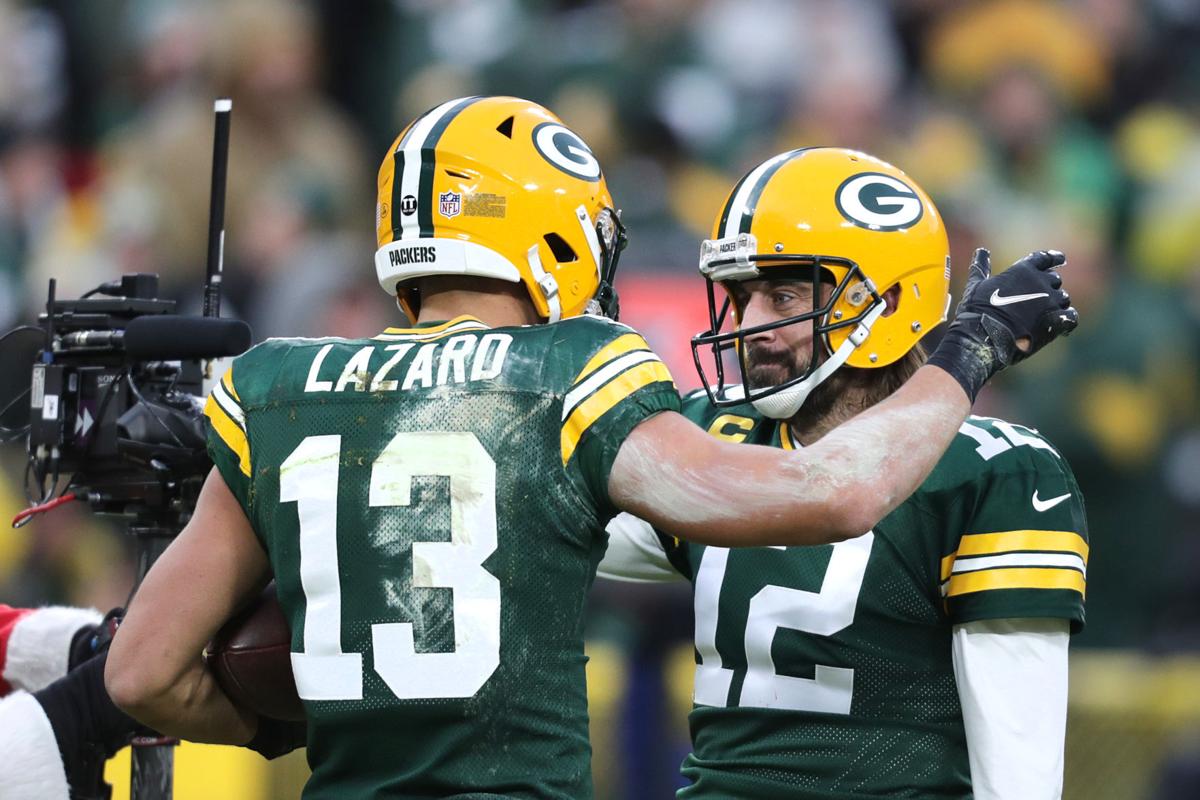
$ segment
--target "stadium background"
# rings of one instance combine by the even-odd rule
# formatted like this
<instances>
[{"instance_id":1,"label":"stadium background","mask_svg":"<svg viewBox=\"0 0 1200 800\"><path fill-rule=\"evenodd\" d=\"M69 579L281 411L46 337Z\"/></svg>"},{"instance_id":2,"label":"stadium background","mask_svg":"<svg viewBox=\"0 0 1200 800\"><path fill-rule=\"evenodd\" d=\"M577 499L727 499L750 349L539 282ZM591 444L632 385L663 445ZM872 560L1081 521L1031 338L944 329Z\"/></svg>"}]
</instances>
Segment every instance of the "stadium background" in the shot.
<instances>
[{"instance_id":1,"label":"stadium background","mask_svg":"<svg viewBox=\"0 0 1200 800\"><path fill-rule=\"evenodd\" d=\"M1067 767L1067 798L1196 798L1200 794L1200 369L1200 5L1192 0L894 0L688 0L272 1L112 0L102 3L0 1L0 327L33 320L50 276L59 277L59 297L71 297L124 271L158 271L167 293L196 307L203 268L214 96L230 95L235 101L227 219L226 309L252 322L257 340L272 335L371 334L397 318L372 278L374 169L403 121L446 98L474 93L513 93L548 104L595 148L632 236L618 281L625 316L664 354L682 388L697 384L686 341L706 320L695 256L725 193L741 173L768 154L809 143L858 147L899 164L934 196L949 225L957 291L973 246L987 244L1000 264L1035 248L1054 246L1069 253L1068 286L1084 320L1079 333L986 390L977 409L1038 427L1072 463L1088 503L1092 543L1087 630L1074 641ZM589 650L596 781L599 798L668 797L687 745L684 718L690 699L690 601L681 587L636 590L600 584L594 593ZM106 608L121 603L132 578L129 541L77 509L63 509L22 530L0 529L0 599L13 604L76 603ZM294 797L305 770L297 756L269 766L244 751L187 747L180 757L177 797ZM20 509L20 447L0 449L0 513Z\"/></svg>"}]
</instances>

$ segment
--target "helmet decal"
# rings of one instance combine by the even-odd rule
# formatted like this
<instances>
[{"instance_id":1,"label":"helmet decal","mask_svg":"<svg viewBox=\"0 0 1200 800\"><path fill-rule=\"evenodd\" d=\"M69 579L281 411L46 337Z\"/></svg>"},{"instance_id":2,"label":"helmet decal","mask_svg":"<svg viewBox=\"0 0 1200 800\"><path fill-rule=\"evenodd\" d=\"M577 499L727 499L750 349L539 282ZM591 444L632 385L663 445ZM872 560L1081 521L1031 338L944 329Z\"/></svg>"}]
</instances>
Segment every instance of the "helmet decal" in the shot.
<instances>
[{"instance_id":1,"label":"helmet decal","mask_svg":"<svg viewBox=\"0 0 1200 800\"><path fill-rule=\"evenodd\" d=\"M848 177L838 188L835 195L837 208L846 219L858 226L872 230L893 231L909 228L922 218L924 208L915 190L903 182L887 174L876 172L865 172Z\"/></svg>"},{"instance_id":2,"label":"helmet decal","mask_svg":"<svg viewBox=\"0 0 1200 800\"><path fill-rule=\"evenodd\" d=\"M396 240L432 237L434 232L432 183L435 170L434 155L435 146L451 121L465 108L482 98L468 97L449 101L438 106L417 119L411 124L394 152L395 166L392 203L392 208L402 210L399 219L393 218L394 235Z\"/></svg>"},{"instance_id":3,"label":"helmet decal","mask_svg":"<svg viewBox=\"0 0 1200 800\"><path fill-rule=\"evenodd\" d=\"M749 233L755 209L765 187L783 165L810 148L801 148L780 154L764 162L744 176L731 194L723 210L719 227L721 237L729 237L741 233Z\"/></svg>"},{"instance_id":4,"label":"helmet decal","mask_svg":"<svg viewBox=\"0 0 1200 800\"><path fill-rule=\"evenodd\" d=\"M601 169L599 163L589 148L578 135L558 122L545 122L535 127L532 134L534 146L538 153L552 165L564 172L582 180L593 182L601 179Z\"/></svg>"}]
</instances>

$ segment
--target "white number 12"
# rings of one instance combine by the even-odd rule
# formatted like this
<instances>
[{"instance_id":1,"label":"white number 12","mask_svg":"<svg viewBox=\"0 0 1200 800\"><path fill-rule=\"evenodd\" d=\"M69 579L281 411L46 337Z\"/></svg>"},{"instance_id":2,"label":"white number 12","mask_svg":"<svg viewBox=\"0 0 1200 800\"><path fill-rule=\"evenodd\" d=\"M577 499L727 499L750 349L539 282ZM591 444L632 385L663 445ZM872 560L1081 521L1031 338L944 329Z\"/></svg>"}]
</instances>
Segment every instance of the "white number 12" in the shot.
<instances>
[{"instance_id":1,"label":"white number 12","mask_svg":"<svg viewBox=\"0 0 1200 800\"><path fill-rule=\"evenodd\" d=\"M777 674L771 650L778 629L785 628L822 636L832 636L852 624L875 534L869 533L834 545L819 593L767 584L750 599L745 629L744 647L747 669L738 704L743 707L773 708L843 714L850 713L853 691L854 669L816 664L813 679ZM701 660L696 668L694 698L698 705L729 706L733 670L724 666L716 644L717 626L720 597L730 551L726 548L706 547L695 580L696 648Z\"/></svg>"},{"instance_id":2,"label":"white number 12","mask_svg":"<svg viewBox=\"0 0 1200 800\"><path fill-rule=\"evenodd\" d=\"M501 601L499 580L481 565L497 548L496 493L496 464L473 433L459 432L403 432L394 437L371 467L369 503L373 508L410 505L413 476L444 476L450 479L451 530L449 542L417 542L412 545L413 586L417 588L444 587L453 589L455 650L448 653L416 653L412 622L393 622L372 624L373 668L398 699L461 698L474 696L499 666ZM280 502L297 502L300 531L300 578L306 600L303 652L290 655L299 696L308 700L360 700L363 694L362 653L343 653L340 573L338 564L337 521L341 436L326 435L306 437L280 466Z\"/></svg>"}]
</instances>

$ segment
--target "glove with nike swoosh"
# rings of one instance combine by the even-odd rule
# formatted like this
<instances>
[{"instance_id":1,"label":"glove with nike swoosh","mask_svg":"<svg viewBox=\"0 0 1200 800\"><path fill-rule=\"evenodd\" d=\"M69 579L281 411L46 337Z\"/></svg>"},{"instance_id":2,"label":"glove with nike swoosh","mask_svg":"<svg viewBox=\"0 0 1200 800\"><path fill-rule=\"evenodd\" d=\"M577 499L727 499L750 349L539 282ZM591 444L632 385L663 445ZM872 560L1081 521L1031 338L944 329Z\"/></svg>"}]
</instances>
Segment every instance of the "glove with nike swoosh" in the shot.
<instances>
[{"instance_id":1,"label":"glove with nike swoosh","mask_svg":"<svg viewBox=\"0 0 1200 800\"><path fill-rule=\"evenodd\" d=\"M1069 294L1061 288L1063 282L1055 269L1067 263L1064 253L1054 250L1036 251L1017 261L1001 274L992 276L990 270L990 252L981 247L975 253L961 301L944 337L927 362L945 370L958 381L973 402L979 390L997 372L1030 356L1058 336L1070 334L1078 324L1078 313L1070 304Z\"/></svg>"}]
</instances>

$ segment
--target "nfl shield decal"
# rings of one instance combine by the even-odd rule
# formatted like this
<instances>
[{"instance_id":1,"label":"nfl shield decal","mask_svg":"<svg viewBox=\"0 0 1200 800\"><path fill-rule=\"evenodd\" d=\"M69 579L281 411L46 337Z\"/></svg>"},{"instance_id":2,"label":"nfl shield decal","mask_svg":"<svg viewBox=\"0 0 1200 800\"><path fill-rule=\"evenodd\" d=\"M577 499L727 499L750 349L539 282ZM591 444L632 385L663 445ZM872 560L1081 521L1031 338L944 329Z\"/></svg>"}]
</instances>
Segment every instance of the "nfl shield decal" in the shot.
<instances>
[{"instance_id":1,"label":"nfl shield decal","mask_svg":"<svg viewBox=\"0 0 1200 800\"><path fill-rule=\"evenodd\" d=\"M450 191L449 192L439 193L439 211L441 215L448 218L452 218L460 214L462 205L462 194Z\"/></svg>"}]
</instances>

